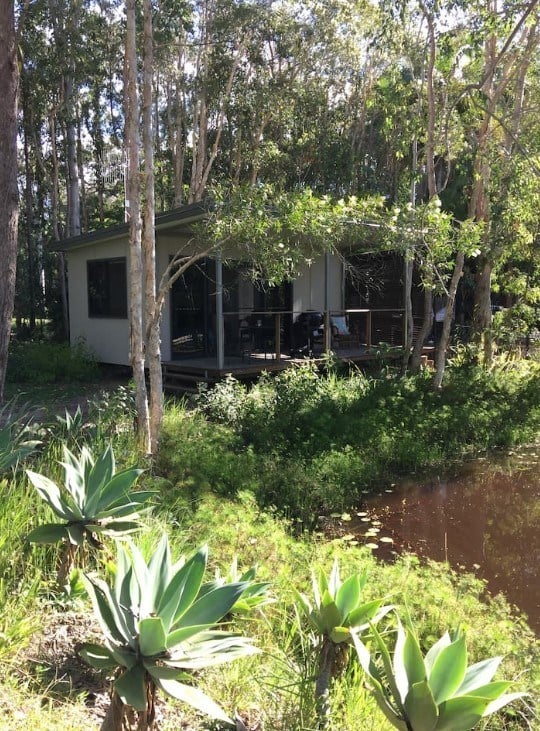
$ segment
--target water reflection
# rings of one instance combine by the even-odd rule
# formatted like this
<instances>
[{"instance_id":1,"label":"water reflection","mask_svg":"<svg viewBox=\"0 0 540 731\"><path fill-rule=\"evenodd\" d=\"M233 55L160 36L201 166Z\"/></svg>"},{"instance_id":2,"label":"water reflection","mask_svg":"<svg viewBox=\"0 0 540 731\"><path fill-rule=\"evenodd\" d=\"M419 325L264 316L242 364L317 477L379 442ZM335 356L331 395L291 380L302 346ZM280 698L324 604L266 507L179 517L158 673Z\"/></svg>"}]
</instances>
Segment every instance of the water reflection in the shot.
<instances>
[{"instance_id":1,"label":"water reflection","mask_svg":"<svg viewBox=\"0 0 540 731\"><path fill-rule=\"evenodd\" d=\"M394 487L394 492L370 499L366 508L370 522L360 517L354 525L348 524L347 531L365 536L364 540L378 543L376 555L388 559L395 550L409 550L440 561L446 560L454 567L475 571L482 578L486 579L491 593L504 592L508 598L529 616L531 626L540 632L540 587L538 579L540 555L540 461L537 451L531 448L498 460L478 460L465 466L458 476L431 480L423 483L405 482ZM382 522L381 532L374 538L368 527L377 519ZM391 538L393 543L381 541L381 537Z\"/></svg>"}]
</instances>

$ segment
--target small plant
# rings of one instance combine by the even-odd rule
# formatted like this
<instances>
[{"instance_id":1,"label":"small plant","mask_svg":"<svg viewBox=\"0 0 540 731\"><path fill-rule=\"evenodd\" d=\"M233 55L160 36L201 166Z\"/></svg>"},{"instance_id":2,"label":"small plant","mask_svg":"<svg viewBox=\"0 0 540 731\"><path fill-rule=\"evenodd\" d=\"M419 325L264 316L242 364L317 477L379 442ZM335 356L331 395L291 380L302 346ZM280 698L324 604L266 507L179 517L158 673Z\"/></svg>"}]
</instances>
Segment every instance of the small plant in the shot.
<instances>
[{"instance_id":1,"label":"small plant","mask_svg":"<svg viewBox=\"0 0 540 731\"><path fill-rule=\"evenodd\" d=\"M497 711L515 699L522 697L524 693L504 694L512 682L506 681L491 681L502 659L495 657L467 667L467 654L464 635L459 629L451 634L447 632L431 648L424 657L421 652L418 639L410 623L405 630L398 617L397 637L392 661L386 642L375 627L371 627L380 662L373 658L368 649L357 637L353 638L360 662L369 681L369 687L382 711L394 727L402 731L467 731L477 725L481 719Z\"/></svg>"},{"instance_id":2,"label":"small plant","mask_svg":"<svg viewBox=\"0 0 540 731\"><path fill-rule=\"evenodd\" d=\"M88 644L81 651L82 657L93 667L115 671L111 705L102 728L117 731L129 728L130 707L138 713L137 731L155 728L155 700L157 689L215 718L230 722L221 707L199 689L182 681L193 681L190 672L257 652L248 639L223 630L212 629L232 608L249 586L249 582L235 582L211 587L201 584L207 561L207 548L203 547L188 560L172 564L168 538L164 534L148 565L135 545L129 551L118 543L118 557L114 587L101 580L86 578L86 585L105 638L105 646Z\"/></svg>"},{"instance_id":3,"label":"small plant","mask_svg":"<svg viewBox=\"0 0 540 731\"><path fill-rule=\"evenodd\" d=\"M4 473L15 466L33 452L40 443L40 442L30 437L32 436L28 417L17 416L15 408L16 404L15 400L11 400L4 405L0 410L0 474ZM16 410L22 413L26 410L23 407Z\"/></svg>"},{"instance_id":4,"label":"small plant","mask_svg":"<svg viewBox=\"0 0 540 731\"><path fill-rule=\"evenodd\" d=\"M201 592L207 592L227 583L241 582L246 584L246 589L230 610L230 614L246 614L273 601L269 594L270 582L256 582L257 565L253 566L242 574L239 570L236 555L233 560L226 576L221 576L219 570L216 571L216 575L214 581L206 583L201 587Z\"/></svg>"},{"instance_id":5,"label":"small plant","mask_svg":"<svg viewBox=\"0 0 540 731\"><path fill-rule=\"evenodd\" d=\"M296 591L297 601L301 610L307 617L312 629L318 635L319 672L316 682L315 696L320 708L321 717L326 716L328 691L331 679L338 676L346 666L350 647L356 634L368 628L371 623L377 622L391 610L392 606L383 606L383 599L378 599L367 602L362 601L362 594L367 582L367 570L360 574L353 574L343 582L340 578L339 565L336 559L328 579L322 569L312 575L314 605L304 595Z\"/></svg>"},{"instance_id":6,"label":"small plant","mask_svg":"<svg viewBox=\"0 0 540 731\"><path fill-rule=\"evenodd\" d=\"M149 491L130 491L142 470L134 467L116 472L114 454L110 444L96 460L88 448L82 447L79 458L64 446L64 460L65 481L62 489L46 476L27 470L27 475L39 494L62 522L42 525L33 529L28 536L29 541L39 543L54 543L62 540L66 542L64 554L61 558L58 573L58 582L62 587L73 566L76 552L85 542L95 550L102 547L99 535L117 536L124 535L139 529L141 512L148 509L144 505L154 493Z\"/></svg>"}]
</instances>

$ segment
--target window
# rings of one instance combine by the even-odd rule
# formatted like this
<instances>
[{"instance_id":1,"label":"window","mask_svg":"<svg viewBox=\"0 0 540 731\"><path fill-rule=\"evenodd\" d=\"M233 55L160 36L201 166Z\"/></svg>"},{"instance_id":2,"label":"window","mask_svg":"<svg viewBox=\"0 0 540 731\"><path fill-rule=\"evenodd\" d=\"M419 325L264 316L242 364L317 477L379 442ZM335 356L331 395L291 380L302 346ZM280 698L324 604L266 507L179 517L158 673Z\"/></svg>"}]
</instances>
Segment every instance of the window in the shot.
<instances>
[{"instance_id":1,"label":"window","mask_svg":"<svg viewBox=\"0 0 540 731\"><path fill-rule=\"evenodd\" d=\"M87 262L88 302L88 311L89 317L114 318L127 318L127 291L126 258L121 258L101 260L92 260Z\"/></svg>"}]
</instances>

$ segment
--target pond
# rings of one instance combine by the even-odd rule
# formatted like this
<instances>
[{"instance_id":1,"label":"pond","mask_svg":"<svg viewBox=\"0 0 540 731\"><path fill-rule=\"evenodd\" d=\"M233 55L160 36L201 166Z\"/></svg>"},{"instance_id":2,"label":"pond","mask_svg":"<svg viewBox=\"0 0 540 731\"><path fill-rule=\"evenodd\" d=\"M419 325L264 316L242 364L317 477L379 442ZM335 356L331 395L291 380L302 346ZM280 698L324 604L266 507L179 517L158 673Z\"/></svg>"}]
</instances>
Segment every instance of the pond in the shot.
<instances>
[{"instance_id":1,"label":"pond","mask_svg":"<svg viewBox=\"0 0 540 731\"><path fill-rule=\"evenodd\" d=\"M503 592L511 602L528 615L531 627L540 634L540 445L511 452L504 456L476 460L464 465L457 476L437 478L422 482L403 482L368 500L363 510L351 516L352 520L346 524L346 531L372 546L375 555L388 561L396 551L411 551L438 561L448 561L454 569L471 571L486 581L491 594Z\"/></svg>"}]
</instances>

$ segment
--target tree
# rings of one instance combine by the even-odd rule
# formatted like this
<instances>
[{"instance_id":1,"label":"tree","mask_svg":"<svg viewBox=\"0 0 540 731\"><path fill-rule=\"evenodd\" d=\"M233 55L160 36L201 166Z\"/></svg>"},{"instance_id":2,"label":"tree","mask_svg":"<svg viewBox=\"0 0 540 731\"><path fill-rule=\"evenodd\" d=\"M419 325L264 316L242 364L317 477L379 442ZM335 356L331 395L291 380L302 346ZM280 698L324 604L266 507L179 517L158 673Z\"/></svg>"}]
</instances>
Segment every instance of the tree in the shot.
<instances>
[{"instance_id":1,"label":"tree","mask_svg":"<svg viewBox=\"0 0 540 731\"><path fill-rule=\"evenodd\" d=\"M15 26L14 5L13 0L6 0L0 4L0 96L2 100L3 110L0 116L0 270L2 274L2 285L0 289L0 403L3 399L15 292L18 219L17 158L17 117L18 107L19 73L17 54L17 38Z\"/></svg>"}]
</instances>

